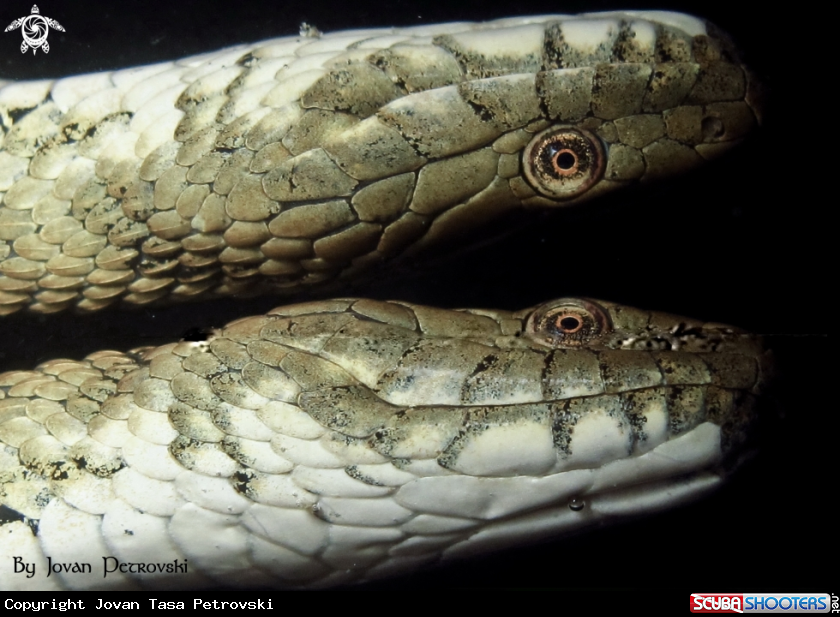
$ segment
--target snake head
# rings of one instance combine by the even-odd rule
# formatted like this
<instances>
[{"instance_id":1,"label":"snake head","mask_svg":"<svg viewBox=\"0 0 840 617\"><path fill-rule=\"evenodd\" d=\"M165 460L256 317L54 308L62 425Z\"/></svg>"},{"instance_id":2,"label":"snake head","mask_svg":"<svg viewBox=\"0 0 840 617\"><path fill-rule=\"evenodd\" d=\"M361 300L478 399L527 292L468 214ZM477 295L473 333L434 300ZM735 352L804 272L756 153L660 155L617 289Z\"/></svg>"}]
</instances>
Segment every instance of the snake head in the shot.
<instances>
[{"instance_id":1,"label":"snake head","mask_svg":"<svg viewBox=\"0 0 840 617\"><path fill-rule=\"evenodd\" d=\"M69 307L91 312L121 301L134 306L214 296L299 293L348 281L377 266L466 235L521 208L551 209L583 202L623 188L686 172L736 145L761 122L761 89L727 37L703 20L670 12L632 12L525 18L456 26L395 29L383 38L370 33L294 38L234 48L162 68L168 76L147 82L92 75L40 85L24 97L11 85L0 85L0 114L8 130L1 149L11 173L0 207L0 274L10 279L0 315L26 308L50 314ZM178 84L166 101L149 96L166 79ZM97 115L88 106L102 98L114 108ZM168 122L152 121L164 113Z\"/></svg>"},{"instance_id":2,"label":"snake head","mask_svg":"<svg viewBox=\"0 0 840 617\"><path fill-rule=\"evenodd\" d=\"M558 370L574 367L578 374L572 384L558 372L556 377L546 376L553 395L616 393L621 400L618 407L631 418L630 424L644 431L654 417L646 415L653 409L666 414L668 430L673 437L687 432L704 422L711 422L721 429L721 448L724 456L734 453L748 440L758 418L756 411L758 396L763 393L773 375L773 355L764 346L760 337L728 325L704 322L660 312L646 311L599 300L564 298L546 303L526 312L524 337L556 350Z\"/></svg>"}]
</instances>

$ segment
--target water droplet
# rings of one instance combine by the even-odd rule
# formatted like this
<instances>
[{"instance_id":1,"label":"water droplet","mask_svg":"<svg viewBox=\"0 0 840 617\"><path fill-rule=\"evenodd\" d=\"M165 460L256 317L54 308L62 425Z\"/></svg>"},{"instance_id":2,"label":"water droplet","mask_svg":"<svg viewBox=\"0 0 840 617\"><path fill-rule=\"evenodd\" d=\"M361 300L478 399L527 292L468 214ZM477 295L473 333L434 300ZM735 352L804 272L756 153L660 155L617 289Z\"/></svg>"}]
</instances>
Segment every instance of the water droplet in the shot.
<instances>
[{"instance_id":1,"label":"water droplet","mask_svg":"<svg viewBox=\"0 0 840 617\"><path fill-rule=\"evenodd\" d=\"M572 498L569 503L569 508L574 511L580 511L584 509L585 505L585 500L577 498Z\"/></svg>"}]
</instances>

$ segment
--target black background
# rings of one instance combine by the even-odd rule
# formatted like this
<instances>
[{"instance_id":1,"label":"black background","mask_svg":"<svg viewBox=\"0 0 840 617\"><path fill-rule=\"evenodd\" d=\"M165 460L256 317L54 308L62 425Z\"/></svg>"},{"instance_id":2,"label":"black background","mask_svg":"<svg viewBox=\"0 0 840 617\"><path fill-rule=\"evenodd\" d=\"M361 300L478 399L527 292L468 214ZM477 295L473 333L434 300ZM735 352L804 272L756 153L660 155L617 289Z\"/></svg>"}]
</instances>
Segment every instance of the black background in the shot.
<instances>
[{"instance_id":1,"label":"black background","mask_svg":"<svg viewBox=\"0 0 840 617\"><path fill-rule=\"evenodd\" d=\"M429 2L425 1L261 3L240 1L221 3L152 0L144 2L38 2L42 14L58 20L67 32L50 31L50 54L20 54L20 31L0 35L0 73L6 80L54 77L169 60L237 43L295 34L303 20L326 32L355 27L384 27L534 14L640 8L669 8L707 17L730 33L772 91L772 106L763 130L737 151L690 176L569 212L533 215L522 229L501 243L472 251L414 277L353 290L353 294L450 306L478 306L518 309L558 296L583 295L734 324L767 335L779 359L780 377L774 396L778 426L766 434L761 454L718 493L700 503L631 523L380 583L381 588L500 587L561 587L568 590L623 589L654 593L665 588L699 591L831 591L830 565L835 526L829 523L837 466L829 441L835 436L833 382L829 376L829 334L835 322L827 291L838 282L828 259L829 225L826 211L838 201L831 181L814 162L831 137L820 135L831 111L819 84L802 65L818 55L808 27L792 15L748 10L732 2L680 2L642 6L625 2ZM0 322L0 370L29 367L55 356L81 357L93 350L155 344L179 337L190 328L221 325L238 315L258 313L282 302L272 298L244 303L236 301L90 316L14 316ZM32 0L16 0L0 6L0 26L29 13ZM815 184L831 197L816 198Z\"/></svg>"}]
</instances>

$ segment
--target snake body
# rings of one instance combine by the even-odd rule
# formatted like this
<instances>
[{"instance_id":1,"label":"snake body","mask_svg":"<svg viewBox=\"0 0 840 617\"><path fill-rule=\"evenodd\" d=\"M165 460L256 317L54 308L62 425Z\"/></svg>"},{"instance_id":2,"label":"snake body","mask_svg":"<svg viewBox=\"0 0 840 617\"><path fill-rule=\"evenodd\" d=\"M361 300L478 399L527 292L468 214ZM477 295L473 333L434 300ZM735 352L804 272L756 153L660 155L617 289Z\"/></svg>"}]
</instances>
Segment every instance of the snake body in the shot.
<instances>
[{"instance_id":1,"label":"snake body","mask_svg":"<svg viewBox=\"0 0 840 617\"><path fill-rule=\"evenodd\" d=\"M447 311L409 304L344 299L295 305L230 324L204 341L122 353L107 352L0 375L0 495L8 512L0 558L0 586L101 587L104 556L126 563L189 564L188 572L113 572L106 586L197 587L215 584L321 586L374 578L681 501L714 486L753 424L755 398L768 376L768 361L757 340L733 329L582 299L559 300L516 313L489 310ZM4 130L0 184L0 312L93 310L120 303L137 305L217 296L299 291L342 282L388 260L399 260L516 208L549 208L577 203L619 188L682 172L736 144L760 119L758 88L727 39L698 19L672 13L627 13L542 17L281 39L160 65L53 81L7 84L0 89L0 117ZM92 565L92 570L45 577L48 560ZM34 564L32 579L9 569L15 563Z\"/></svg>"}]
</instances>

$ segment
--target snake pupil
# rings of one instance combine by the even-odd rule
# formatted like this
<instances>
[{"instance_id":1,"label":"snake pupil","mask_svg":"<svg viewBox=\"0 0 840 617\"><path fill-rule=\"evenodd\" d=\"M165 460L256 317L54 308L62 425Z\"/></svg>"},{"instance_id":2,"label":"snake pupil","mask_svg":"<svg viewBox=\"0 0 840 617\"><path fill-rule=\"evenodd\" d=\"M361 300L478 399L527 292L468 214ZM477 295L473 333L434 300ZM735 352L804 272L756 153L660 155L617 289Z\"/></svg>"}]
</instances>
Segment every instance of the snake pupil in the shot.
<instances>
[{"instance_id":1,"label":"snake pupil","mask_svg":"<svg viewBox=\"0 0 840 617\"><path fill-rule=\"evenodd\" d=\"M554 156L554 163L556 168L561 171L569 171L575 169L577 162L577 158L574 153L568 150L563 150Z\"/></svg>"},{"instance_id":2,"label":"snake pupil","mask_svg":"<svg viewBox=\"0 0 840 617\"><path fill-rule=\"evenodd\" d=\"M582 325L581 321L578 318L570 316L564 316L559 321L559 325L561 329L569 333L574 332L579 329Z\"/></svg>"}]
</instances>

